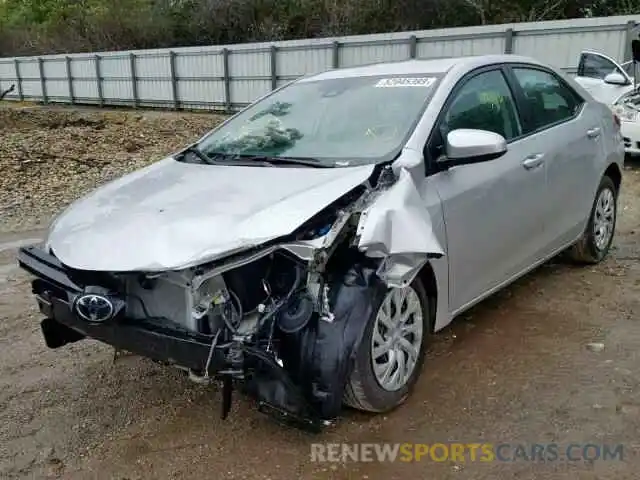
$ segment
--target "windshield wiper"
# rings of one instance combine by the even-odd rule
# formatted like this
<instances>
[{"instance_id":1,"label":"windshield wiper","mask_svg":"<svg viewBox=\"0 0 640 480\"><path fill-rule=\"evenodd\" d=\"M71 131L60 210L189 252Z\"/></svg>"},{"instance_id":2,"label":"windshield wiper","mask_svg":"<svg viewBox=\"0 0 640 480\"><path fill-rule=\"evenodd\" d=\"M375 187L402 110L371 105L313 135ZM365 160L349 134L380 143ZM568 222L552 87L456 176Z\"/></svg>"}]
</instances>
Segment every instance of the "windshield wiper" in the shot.
<instances>
[{"instance_id":1,"label":"windshield wiper","mask_svg":"<svg viewBox=\"0 0 640 480\"><path fill-rule=\"evenodd\" d=\"M334 164L324 164L318 159L310 157L293 157L289 156L285 157L264 155L238 154L233 153L215 152L206 154L193 145L190 145L180 152L180 156L190 152L203 162L209 164L245 165L249 166L256 165L271 167L281 164L302 165L317 168L333 168Z\"/></svg>"},{"instance_id":2,"label":"windshield wiper","mask_svg":"<svg viewBox=\"0 0 640 480\"><path fill-rule=\"evenodd\" d=\"M283 157L278 156L256 155L251 155L238 154L231 157L237 159L261 162L273 165L282 164L287 164L302 165L317 168L332 168L333 164L324 164L318 159L307 157L293 157L289 156Z\"/></svg>"},{"instance_id":3,"label":"windshield wiper","mask_svg":"<svg viewBox=\"0 0 640 480\"><path fill-rule=\"evenodd\" d=\"M195 147L195 144L193 144L188 146L177 154L183 156L186 154L190 153L196 156L201 162L208 164L212 164L211 159L201 151Z\"/></svg>"}]
</instances>

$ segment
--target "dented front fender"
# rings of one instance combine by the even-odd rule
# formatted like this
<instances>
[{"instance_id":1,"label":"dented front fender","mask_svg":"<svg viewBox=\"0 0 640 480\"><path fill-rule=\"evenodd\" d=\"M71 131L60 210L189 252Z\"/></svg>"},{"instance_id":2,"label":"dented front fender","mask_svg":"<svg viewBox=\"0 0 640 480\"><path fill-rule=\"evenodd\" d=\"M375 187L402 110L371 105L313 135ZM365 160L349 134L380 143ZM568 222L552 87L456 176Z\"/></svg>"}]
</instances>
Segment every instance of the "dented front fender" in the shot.
<instances>
[{"instance_id":1,"label":"dented front fender","mask_svg":"<svg viewBox=\"0 0 640 480\"><path fill-rule=\"evenodd\" d=\"M427 207L408 169L401 169L397 181L377 197L361 214L357 228L358 246L367 256L382 259L377 274L389 287L402 287L410 284L429 258L441 258L445 253L435 234Z\"/></svg>"}]
</instances>

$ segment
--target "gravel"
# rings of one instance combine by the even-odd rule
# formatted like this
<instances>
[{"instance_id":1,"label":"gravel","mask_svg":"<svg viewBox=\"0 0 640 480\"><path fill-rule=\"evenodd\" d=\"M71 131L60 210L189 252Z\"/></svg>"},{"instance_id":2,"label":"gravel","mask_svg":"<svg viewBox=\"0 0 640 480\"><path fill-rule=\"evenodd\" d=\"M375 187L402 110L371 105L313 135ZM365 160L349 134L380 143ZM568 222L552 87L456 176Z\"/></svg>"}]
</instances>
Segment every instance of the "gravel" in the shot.
<instances>
[{"instance_id":1,"label":"gravel","mask_svg":"<svg viewBox=\"0 0 640 480\"><path fill-rule=\"evenodd\" d=\"M171 114L157 112L76 110L40 107L0 107L0 219L0 230L5 232L42 227L56 213L73 201L101 184L161 159L181 147L195 140L222 120L222 116L211 114L179 113Z\"/></svg>"}]
</instances>

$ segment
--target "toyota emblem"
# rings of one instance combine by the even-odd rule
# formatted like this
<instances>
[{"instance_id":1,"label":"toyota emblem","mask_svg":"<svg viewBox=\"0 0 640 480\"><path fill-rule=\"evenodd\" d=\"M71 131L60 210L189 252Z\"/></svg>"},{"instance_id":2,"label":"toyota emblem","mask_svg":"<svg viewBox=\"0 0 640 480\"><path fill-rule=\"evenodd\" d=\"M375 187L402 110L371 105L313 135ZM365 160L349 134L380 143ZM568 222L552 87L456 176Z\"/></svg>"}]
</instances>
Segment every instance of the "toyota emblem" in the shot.
<instances>
[{"instance_id":1,"label":"toyota emblem","mask_svg":"<svg viewBox=\"0 0 640 480\"><path fill-rule=\"evenodd\" d=\"M85 294L78 297L75 302L75 310L79 317L90 322L95 322L97 323L109 320L114 315L114 305L109 299L101 295L93 294Z\"/></svg>"}]
</instances>

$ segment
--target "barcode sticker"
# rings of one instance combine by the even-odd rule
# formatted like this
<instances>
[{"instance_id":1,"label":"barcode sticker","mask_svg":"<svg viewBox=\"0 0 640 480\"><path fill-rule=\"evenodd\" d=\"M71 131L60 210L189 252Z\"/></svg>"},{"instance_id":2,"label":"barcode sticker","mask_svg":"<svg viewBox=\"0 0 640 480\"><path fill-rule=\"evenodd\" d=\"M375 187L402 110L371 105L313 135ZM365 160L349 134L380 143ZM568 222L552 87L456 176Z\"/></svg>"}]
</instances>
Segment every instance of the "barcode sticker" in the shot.
<instances>
[{"instance_id":1,"label":"barcode sticker","mask_svg":"<svg viewBox=\"0 0 640 480\"><path fill-rule=\"evenodd\" d=\"M437 78L431 77L399 77L397 78L386 78L379 80L375 86L377 88L385 88L408 87L420 87L427 88L432 86L435 82Z\"/></svg>"}]
</instances>

